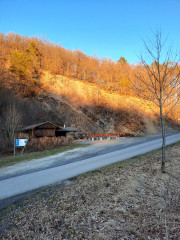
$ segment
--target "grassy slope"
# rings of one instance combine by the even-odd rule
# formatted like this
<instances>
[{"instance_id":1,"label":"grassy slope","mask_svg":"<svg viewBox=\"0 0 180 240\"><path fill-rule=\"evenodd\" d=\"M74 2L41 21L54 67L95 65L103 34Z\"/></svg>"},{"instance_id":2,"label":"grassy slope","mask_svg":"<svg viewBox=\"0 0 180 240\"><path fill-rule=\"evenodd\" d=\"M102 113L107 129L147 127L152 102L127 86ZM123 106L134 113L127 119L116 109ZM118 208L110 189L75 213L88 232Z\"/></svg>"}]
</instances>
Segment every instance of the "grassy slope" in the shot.
<instances>
[{"instance_id":1,"label":"grassy slope","mask_svg":"<svg viewBox=\"0 0 180 240\"><path fill-rule=\"evenodd\" d=\"M161 151L159 150L91 172L81 175L71 183L73 184L63 187L63 184L56 185L33 195L33 197L25 199L3 211L0 216L1 234L6 239L38 239L103 239L180 239L180 172L180 143L167 147L167 173L162 175L160 171Z\"/></svg>"}]
</instances>

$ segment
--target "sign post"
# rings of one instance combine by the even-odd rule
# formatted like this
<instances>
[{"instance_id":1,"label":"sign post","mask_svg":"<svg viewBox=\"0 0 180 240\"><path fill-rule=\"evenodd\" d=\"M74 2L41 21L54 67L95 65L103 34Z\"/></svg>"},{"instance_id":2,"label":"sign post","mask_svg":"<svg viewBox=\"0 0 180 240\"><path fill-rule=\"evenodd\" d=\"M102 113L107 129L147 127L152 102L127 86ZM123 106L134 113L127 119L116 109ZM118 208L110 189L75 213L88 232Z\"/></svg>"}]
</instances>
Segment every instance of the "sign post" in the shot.
<instances>
[{"instance_id":1,"label":"sign post","mask_svg":"<svg viewBox=\"0 0 180 240\"><path fill-rule=\"evenodd\" d=\"M23 147L23 149L21 153L21 156L23 154L25 147L27 143L28 139L14 139L14 158L15 156L15 148L18 147Z\"/></svg>"},{"instance_id":2,"label":"sign post","mask_svg":"<svg viewBox=\"0 0 180 240\"><path fill-rule=\"evenodd\" d=\"M15 156L15 141L16 139L14 137L14 158Z\"/></svg>"}]
</instances>

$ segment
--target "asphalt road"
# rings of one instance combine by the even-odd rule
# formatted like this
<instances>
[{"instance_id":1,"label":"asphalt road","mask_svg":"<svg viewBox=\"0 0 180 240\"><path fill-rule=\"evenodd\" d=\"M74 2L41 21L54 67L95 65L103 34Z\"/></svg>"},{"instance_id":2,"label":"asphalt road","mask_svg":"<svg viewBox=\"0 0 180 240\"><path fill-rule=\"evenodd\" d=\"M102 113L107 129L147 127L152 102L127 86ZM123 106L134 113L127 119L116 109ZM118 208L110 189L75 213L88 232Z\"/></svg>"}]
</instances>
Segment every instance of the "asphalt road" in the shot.
<instances>
[{"instance_id":1,"label":"asphalt road","mask_svg":"<svg viewBox=\"0 0 180 240\"><path fill-rule=\"evenodd\" d=\"M17 168L18 164L12 167L8 167L1 169L0 174L0 201L4 201L9 198L21 194L52 184L74 177L78 175L98 168L142 154L160 148L162 144L162 140L159 135L154 137L144 138L139 138L134 141L127 142L125 143L121 142L108 145L107 144L103 145L90 146L86 148L80 148L75 150L42 159L29 161L32 163L27 162L19 165L21 169ZM176 134L170 135L166 137L166 144L168 145L180 141L180 134ZM37 166L34 164L37 163Z\"/></svg>"},{"instance_id":2,"label":"asphalt road","mask_svg":"<svg viewBox=\"0 0 180 240\"><path fill-rule=\"evenodd\" d=\"M120 139L116 140L112 140L94 141L94 144L90 146L84 148L80 148L72 150L62 153L48 157L46 157L39 159L34 159L30 161L16 164L16 165L11 166L3 168L0 169L0 181L3 180L35 172L37 172L51 168L61 166L79 161L82 161L93 157L97 157L101 155L104 155L111 152L115 152L125 148L131 147L141 143L150 142L148 141L155 140L161 138L161 136L159 135L151 135L153 136L143 137L121 137Z\"/></svg>"}]
</instances>

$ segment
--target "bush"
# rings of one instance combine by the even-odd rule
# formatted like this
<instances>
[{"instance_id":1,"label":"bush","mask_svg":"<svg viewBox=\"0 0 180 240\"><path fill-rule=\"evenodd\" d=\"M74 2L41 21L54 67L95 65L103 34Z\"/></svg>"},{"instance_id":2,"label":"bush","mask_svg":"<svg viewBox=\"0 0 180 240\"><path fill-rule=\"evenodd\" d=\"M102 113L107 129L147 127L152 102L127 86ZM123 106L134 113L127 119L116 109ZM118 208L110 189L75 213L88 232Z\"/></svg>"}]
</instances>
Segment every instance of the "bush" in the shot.
<instances>
[{"instance_id":1,"label":"bush","mask_svg":"<svg viewBox=\"0 0 180 240\"><path fill-rule=\"evenodd\" d=\"M27 144L26 149L31 152L34 151L40 151L52 149L57 147L71 145L72 143L72 137L68 137L70 136L66 137L50 137L34 138L30 138Z\"/></svg>"}]
</instances>

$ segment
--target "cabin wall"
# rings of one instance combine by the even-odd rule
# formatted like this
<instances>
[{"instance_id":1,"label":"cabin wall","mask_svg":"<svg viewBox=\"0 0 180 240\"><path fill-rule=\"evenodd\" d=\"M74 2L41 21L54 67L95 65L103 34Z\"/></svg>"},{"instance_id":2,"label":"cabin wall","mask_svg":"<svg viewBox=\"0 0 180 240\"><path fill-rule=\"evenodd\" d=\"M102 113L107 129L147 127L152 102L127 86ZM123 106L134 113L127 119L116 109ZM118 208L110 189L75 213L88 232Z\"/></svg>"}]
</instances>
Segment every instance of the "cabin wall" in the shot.
<instances>
[{"instance_id":1,"label":"cabin wall","mask_svg":"<svg viewBox=\"0 0 180 240\"><path fill-rule=\"evenodd\" d=\"M34 136L37 137L46 137L44 136L51 137L55 137L55 129L34 129Z\"/></svg>"}]
</instances>

